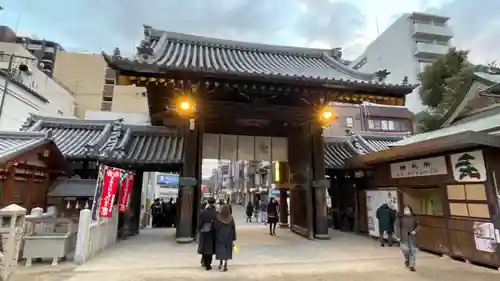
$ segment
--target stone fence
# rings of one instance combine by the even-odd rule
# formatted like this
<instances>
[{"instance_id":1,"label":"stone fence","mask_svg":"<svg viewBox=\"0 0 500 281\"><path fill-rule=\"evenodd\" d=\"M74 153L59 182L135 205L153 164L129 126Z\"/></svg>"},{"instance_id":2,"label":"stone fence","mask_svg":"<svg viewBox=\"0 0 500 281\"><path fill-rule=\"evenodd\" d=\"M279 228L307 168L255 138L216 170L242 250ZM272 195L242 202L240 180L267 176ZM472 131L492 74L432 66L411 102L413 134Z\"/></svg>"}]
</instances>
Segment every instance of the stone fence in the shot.
<instances>
[{"instance_id":1,"label":"stone fence","mask_svg":"<svg viewBox=\"0 0 500 281\"><path fill-rule=\"evenodd\" d=\"M77 263L82 264L91 259L95 256L116 243L117 239L118 219L118 213L116 207L111 218L100 218L96 221L92 221L92 214L91 210L85 209L80 212L74 260Z\"/></svg>"}]
</instances>

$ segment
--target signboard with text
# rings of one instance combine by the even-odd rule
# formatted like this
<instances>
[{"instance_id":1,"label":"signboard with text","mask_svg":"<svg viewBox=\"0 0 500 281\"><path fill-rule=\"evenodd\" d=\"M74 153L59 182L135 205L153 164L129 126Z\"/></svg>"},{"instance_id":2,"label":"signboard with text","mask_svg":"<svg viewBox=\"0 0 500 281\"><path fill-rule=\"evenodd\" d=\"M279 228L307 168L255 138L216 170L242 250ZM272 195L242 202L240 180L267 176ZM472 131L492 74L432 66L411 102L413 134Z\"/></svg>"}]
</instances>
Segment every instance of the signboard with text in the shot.
<instances>
[{"instance_id":1,"label":"signboard with text","mask_svg":"<svg viewBox=\"0 0 500 281\"><path fill-rule=\"evenodd\" d=\"M447 173L446 160L445 156L440 156L438 157L419 159L410 161L400 162L394 163L390 165L391 175L392 178L401 178L418 177L425 176L446 175Z\"/></svg>"},{"instance_id":2,"label":"signboard with text","mask_svg":"<svg viewBox=\"0 0 500 281\"><path fill-rule=\"evenodd\" d=\"M179 184L179 175L177 174L161 174L157 175L157 184L160 185L175 185Z\"/></svg>"}]
</instances>

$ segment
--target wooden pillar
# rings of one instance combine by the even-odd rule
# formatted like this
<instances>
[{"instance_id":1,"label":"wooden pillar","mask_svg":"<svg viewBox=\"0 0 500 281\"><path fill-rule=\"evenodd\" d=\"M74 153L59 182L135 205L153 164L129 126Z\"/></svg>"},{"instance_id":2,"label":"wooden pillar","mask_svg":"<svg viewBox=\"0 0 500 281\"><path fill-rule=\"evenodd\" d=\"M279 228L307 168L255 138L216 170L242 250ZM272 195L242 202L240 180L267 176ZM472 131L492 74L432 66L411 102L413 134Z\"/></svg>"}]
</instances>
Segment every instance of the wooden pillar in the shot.
<instances>
[{"instance_id":1,"label":"wooden pillar","mask_svg":"<svg viewBox=\"0 0 500 281\"><path fill-rule=\"evenodd\" d=\"M281 228L287 228L289 227L288 220L288 212L287 193L288 189L282 188L278 191L280 191L280 205L279 226Z\"/></svg>"},{"instance_id":2,"label":"wooden pillar","mask_svg":"<svg viewBox=\"0 0 500 281\"><path fill-rule=\"evenodd\" d=\"M313 184L312 183L313 188L314 212L314 237L318 239L330 239L328 232L328 220L326 200L326 193L328 186L328 182L325 178L324 151L324 140L322 134L322 129L320 126L313 124L311 132L312 134L312 150Z\"/></svg>"},{"instance_id":3,"label":"wooden pillar","mask_svg":"<svg viewBox=\"0 0 500 281\"><path fill-rule=\"evenodd\" d=\"M195 210L195 190L202 182L198 180L199 174L199 166L201 165L199 149L201 136L198 124L193 120L186 120L184 132L184 160L182 174L180 181L179 200L179 213L178 224L176 230L176 241L179 243L190 243L194 241L193 234L193 213Z\"/></svg>"},{"instance_id":4,"label":"wooden pillar","mask_svg":"<svg viewBox=\"0 0 500 281\"><path fill-rule=\"evenodd\" d=\"M139 234L140 226L139 228L140 221L141 203L143 180L143 171L136 171L133 186L131 199L130 214L129 220L130 222L128 235L134 235Z\"/></svg>"},{"instance_id":5,"label":"wooden pillar","mask_svg":"<svg viewBox=\"0 0 500 281\"><path fill-rule=\"evenodd\" d=\"M304 236L310 239L314 239L314 227L311 182L312 184L311 161L311 140L309 130L309 126L302 126L297 128L291 129L288 139L288 156L291 178L290 187L290 225L291 231Z\"/></svg>"}]
</instances>

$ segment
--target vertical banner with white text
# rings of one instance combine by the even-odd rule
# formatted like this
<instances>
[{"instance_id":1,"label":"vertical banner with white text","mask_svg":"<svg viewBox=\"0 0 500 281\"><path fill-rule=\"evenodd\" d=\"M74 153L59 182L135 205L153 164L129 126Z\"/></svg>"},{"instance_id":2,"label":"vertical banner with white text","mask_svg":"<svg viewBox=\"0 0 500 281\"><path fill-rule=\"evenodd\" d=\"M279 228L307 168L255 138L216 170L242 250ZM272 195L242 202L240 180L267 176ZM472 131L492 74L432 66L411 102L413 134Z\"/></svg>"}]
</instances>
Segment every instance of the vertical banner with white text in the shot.
<instances>
[{"instance_id":1,"label":"vertical banner with white text","mask_svg":"<svg viewBox=\"0 0 500 281\"><path fill-rule=\"evenodd\" d=\"M92 220L97 220L98 218L98 209L100 205L100 201L102 190L102 183L104 176L104 172L107 166L101 165L100 164L99 169L98 176L95 189L94 196L92 204L91 212L92 216Z\"/></svg>"},{"instance_id":2,"label":"vertical banner with white text","mask_svg":"<svg viewBox=\"0 0 500 281\"><path fill-rule=\"evenodd\" d=\"M128 210L129 205L132 192L133 185L134 179L134 173L126 171L121 171L125 174L120 187L118 203L118 212L122 213L126 213Z\"/></svg>"},{"instance_id":3,"label":"vertical banner with white text","mask_svg":"<svg viewBox=\"0 0 500 281\"><path fill-rule=\"evenodd\" d=\"M114 200L120 183L120 178L121 174L120 169L115 168L111 167L106 167L102 183L102 190L99 209L99 216L109 218L112 216L112 212Z\"/></svg>"}]
</instances>

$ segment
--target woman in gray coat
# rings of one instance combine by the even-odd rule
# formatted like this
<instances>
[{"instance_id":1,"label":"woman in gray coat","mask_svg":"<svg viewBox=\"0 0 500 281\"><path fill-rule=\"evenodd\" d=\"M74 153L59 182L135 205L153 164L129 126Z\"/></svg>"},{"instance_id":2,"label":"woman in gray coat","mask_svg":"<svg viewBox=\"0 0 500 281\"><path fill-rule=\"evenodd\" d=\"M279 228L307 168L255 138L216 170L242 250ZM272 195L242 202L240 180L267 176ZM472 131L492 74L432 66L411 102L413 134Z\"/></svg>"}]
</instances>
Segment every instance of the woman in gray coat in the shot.
<instances>
[{"instance_id":1,"label":"woman in gray coat","mask_svg":"<svg viewBox=\"0 0 500 281\"><path fill-rule=\"evenodd\" d=\"M215 232L215 253L216 259L220 261L219 270L227 271L227 262L232 259L233 249L233 244L236 239L236 234L235 223L233 218L231 214L230 206L228 204L224 204L220 209L216 219L214 228Z\"/></svg>"}]
</instances>

